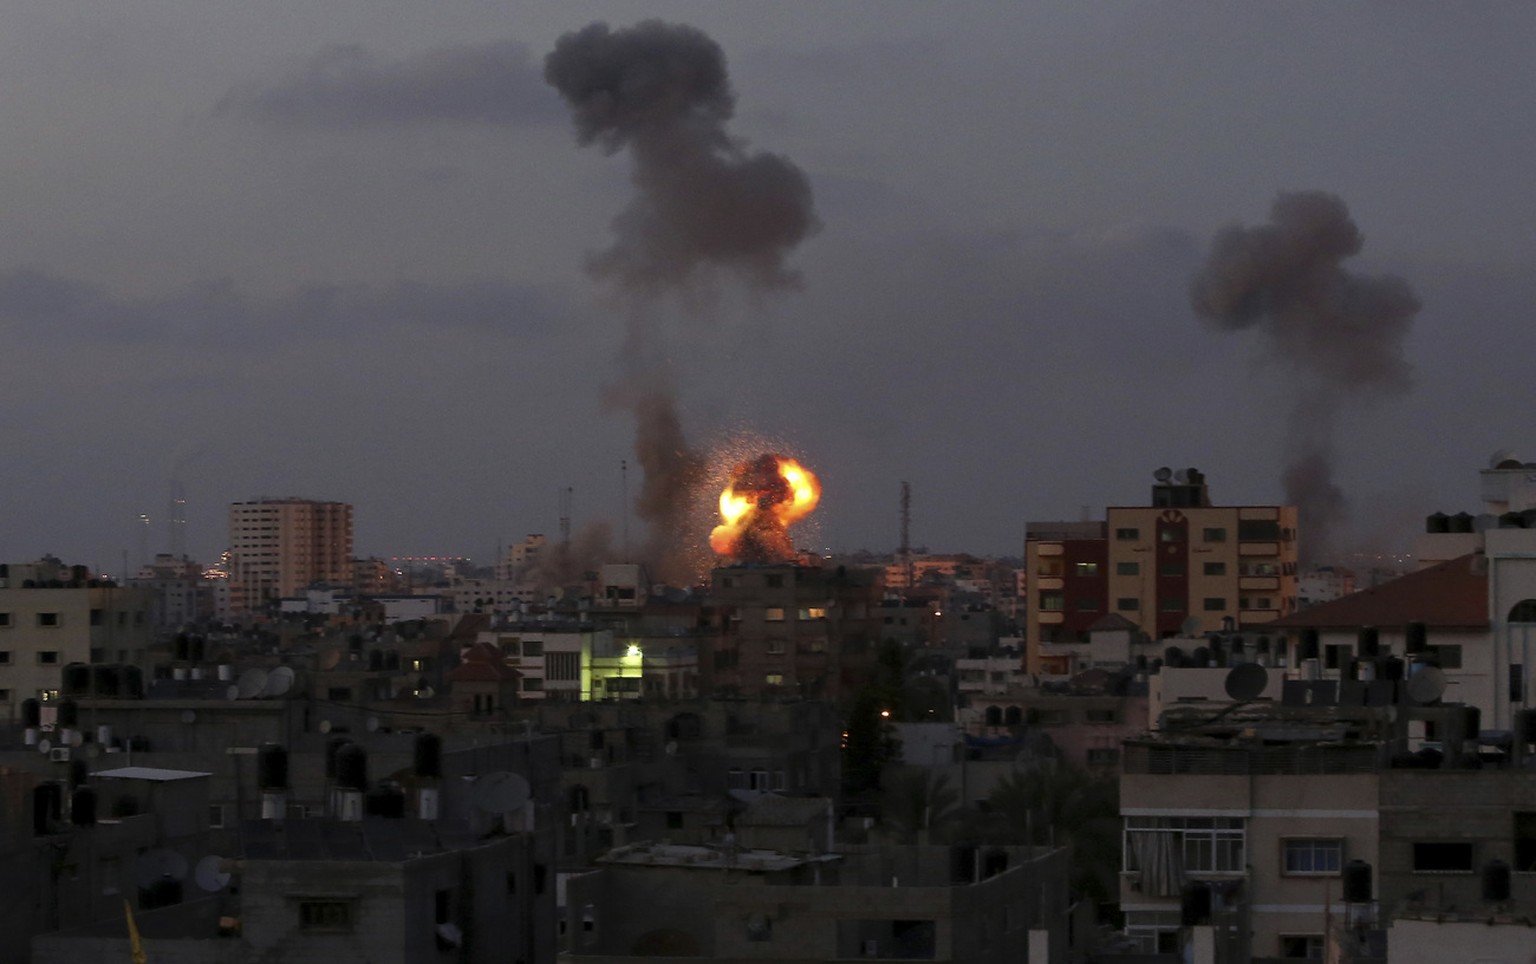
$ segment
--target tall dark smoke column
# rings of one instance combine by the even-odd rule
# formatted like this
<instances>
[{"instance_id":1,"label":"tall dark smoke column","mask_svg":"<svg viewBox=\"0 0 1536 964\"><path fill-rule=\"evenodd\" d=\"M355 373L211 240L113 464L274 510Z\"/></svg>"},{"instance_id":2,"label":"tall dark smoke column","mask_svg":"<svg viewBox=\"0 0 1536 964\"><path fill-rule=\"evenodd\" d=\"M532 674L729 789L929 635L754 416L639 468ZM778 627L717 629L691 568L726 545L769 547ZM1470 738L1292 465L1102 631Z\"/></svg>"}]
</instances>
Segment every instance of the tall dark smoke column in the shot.
<instances>
[{"instance_id":1,"label":"tall dark smoke column","mask_svg":"<svg viewBox=\"0 0 1536 964\"><path fill-rule=\"evenodd\" d=\"M610 395L637 418L636 455L646 477L636 507L650 528L650 559L661 577L674 582L691 575L683 556L689 544L688 517L704 472L702 459L686 442L665 364L645 359L656 356L658 302L672 296L685 306L707 303L711 286L724 275L732 276L758 291L793 286L797 277L783 263L788 252L817 228L808 179L792 162L774 154L749 152L725 130L734 110L734 99L720 46L696 28L651 20L617 31L600 22L561 37L545 61L545 77L571 106L580 145L596 144L607 153L628 152L636 196L613 221L614 243L593 257L588 269L624 300L628 322L621 358L625 373Z\"/></svg>"},{"instance_id":2,"label":"tall dark smoke column","mask_svg":"<svg viewBox=\"0 0 1536 964\"><path fill-rule=\"evenodd\" d=\"M1303 549L1313 562L1325 555L1347 510L1345 496L1333 478L1334 438L1338 414L1347 403L1409 389L1412 371L1403 356L1403 341L1421 304L1404 280L1391 276L1369 277L1348 273L1340 263L1362 250L1363 238L1340 198L1323 192L1280 193L1272 205L1269 224L1248 228L1233 225L1215 235L1207 261L1192 283L1191 299L1196 312L1221 330L1261 328L1274 357L1290 365L1299 376L1287 422L1284 480L1287 501L1298 506Z\"/></svg>"}]
</instances>

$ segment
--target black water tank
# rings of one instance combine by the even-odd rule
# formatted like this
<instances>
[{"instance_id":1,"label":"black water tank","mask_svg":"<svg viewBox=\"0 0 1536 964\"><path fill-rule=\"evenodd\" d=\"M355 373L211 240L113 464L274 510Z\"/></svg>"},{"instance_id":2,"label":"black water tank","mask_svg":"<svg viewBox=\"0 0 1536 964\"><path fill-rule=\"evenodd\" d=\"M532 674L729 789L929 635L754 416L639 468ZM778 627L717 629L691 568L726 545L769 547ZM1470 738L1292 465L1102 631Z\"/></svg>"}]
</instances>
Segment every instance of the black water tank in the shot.
<instances>
[{"instance_id":1,"label":"black water tank","mask_svg":"<svg viewBox=\"0 0 1536 964\"><path fill-rule=\"evenodd\" d=\"M115 698L121 695L121 685L122 677L121 666L114 664L98 664L90 667L91 677L91 692L100 697Z\"/></svg>"},{"instance_id":2,"label":"black water tank","mask_svg":"<svg viewBox=\"0 0 1536 964\"><path fill-rule=\"evenodd\" d=\"M1427 625L1421 621L1414 621L1407 624L1405 632L1405 649L1407 654L1412 655L1424 652L1428 647Z\"/></svg>"},{"instance_id":3,"label":"black water tank","mask_svg":"<svg viewBox=\"0 0 1536 964\"><path fill-rule=\"evenodd\" d=\"M326 744L325 759L325 775L328 780L335 780L337 776L337 755L341 748L351 743L350 738L338 735L330 737Z\"/></svg>"},{"instance_id":4,"label":"black water tank","mask_svg":"<svg viewBox=\"0 0 1536 964\"><path fill-rule=\"evenodd\" d=\"M81 696L89 694L91 685L91 668L88 664L80 662L72 662L65 666L62 673L61 689L64 696Z\"/></svg>"},{"instance_id":5,"label":"black water tank","mask_svg":"<svg viewBox=\"0 0 1536 964\"><path fill-rule=\"evenodd\" d=\"M424 732L417 735L414 744L414 772L419 777L440 778L442 774L441 763L442 741L436 734Z\"/></svg>"},{"instance_id":6,"label":"black water tank","mask_svg":"<svg viewBox=\"0 0 1536 964\"><path fill-rule=\"evenodd\" d=\"M257 765L258 775L258 787L262 790L286 790L288 786L288 754L284 747L276 743L265 743L259 748Z\"/></svg>"},{"instance_id":7,"label":"black water tank","mask_svg":"<svg viewBox=\"0 0 1536 964\"><path fill-rule=\"evenodd\" d=\"M1477 740L1481 729L1480 725L1481 721L1480 710L1477 706L1465 705L1462 708L1462 721L1465 740Z\"/></svg>"},{"instance_id":8,"label":"black water tank","mask_svg":"<svg viewBox=\"0 0 1536 964\"><path fill-rule=\"evenodd\" d=\"M71 789L77 788L86 782L88 775L88 768L86 762L82 759L75 759L70 761L68 769L68 782Z\"/></svg>"},{"instance_id":9,"label":"black water tank","mask_svg":"<svg viewBox=\"0 0 1536 964\"><path fill-rule=\"evenodd\" d=\"M186 662L190 661L190 637L185 633L179 633L174 637L173 648L173 660L180 662Z\"/></svg>"},{"instance_id":10,"label":"black water tank","mask_svg":"<svg viewBox=\"0 0 1536 964\"><path fill-rule=\"evenodd\" d=\"M1372 866L1361 859L1352 859L1346 863L1343 869L1343 898L1346 903L1359 904L1369 903L1372 899Z\"/></svg>"},{"instance_id":11,"label":"black water tank","mask_svg":"<svg viewBox=\"0 0 1536 964\"><path fill-rule=\"evenodd\" d=\"M345 789L360 791L366 791L368 787L367 770L367 753L363 747L354 743L348 743L336 752L336 780L339 786Z\"/></svg>"},{"instance_id":12,"label":"black water tank","mask_svg":"<svg viewBox=\"0 0 1536 964\"><path fill-rule=\"evenodd\" d=\"M1482 871L1482 900L1488 903L1500 903L1509 901L1511 896L1511 866L1502 860L1494 859L1485 864Z\"/></svg>"},{"instance_id":13,"label":"black water tank","mask_svg":"<svg viewBox=\"0 0 1536 964\"><path fill-rule=\"evenodd\" d=\"M200 635L195 635L190 638L189 645L189 656L191 661L195 663L201 663L205 661L206 657L206 641L204 637Z\"/></svg>"},{"instance_id":14,"label":"black water tank","mask_svg":"<svg viewBox=\"0 0 1536 964\"><path fill-rule=\"evenodd\" d=\"M1375 658L1379 653L1379 632L1375 626L1363 626L1358 630L1357 639L1358 657L1370 659Z\"/></svg>"},{"instance_id":15,"label":"black water tank","mask_svg":"<svg viewBox=\"0 0 1536 964\"><path fill-rule=\"evenodd\" d=\"M22 702L22 718L25 727L35 729L41 725L41 702L35 698L28 698Z\"/></svg>"},{"instance_id":16,"label":"black water tank","mask_svg":"<svg viewBox=\"0 0 1536 964\"><path fill-rule=\"evenodd\" d=\"M1401 658L1393 656L1378 660L1377 678L1381 680L1398 681L1404 679L1405 663Z\"/></svg>"},{"instance_id":17,"label":"black water tank","mask_svg":"<svg viewBox=\"0 0 1536 964\"><path fill-rule=\"evenodd\" d=\"M977 880L978 849L975 845L962 845L950 845L951 883L958 884L971 884Z\"/></svg>"},{"instance_id":18,"label":"black water tank","mask_svg":"<svg viewBox=\"0 0 1536 964\"><path fill-rule=\"evenodd\" d=\"M72 700L65 699L60 701L57 708L57 722L60 727L75 728L78 724L78 705Z\"/></svg>"},{"instance_id":19,"label":"black water tank","mask_svg":"<svg viewBox=\"0 0 1536 964\"><path fill-rule=\"evenodd\" d=\"M138 699L143 698L144 690L143 672L139 667L131 665L125 665L123 669L123 687L122 694L125 698Z\"/></svg>"},{"instance_id":20,"label":"black water tank","mask_svg":"<svg viewBox=\"0 0 1536 964\"><path fill-rule=\"evenodd\" d=\"M1446 533L1450 531L1450 518L1446 513L1440 512L1436 512L1426 517L1426 527L1425 532L1431 534Z\"/></svg>"},{"instance_id":21,"label":"black water tank","mask_svg":"<svg viewBox=\"0 0 1536 964\"><path fill-rule=\"evenodd\" d=\"M97 816L97 793L92 787L82 785L75 788L71 798L71 823L76 826L85 827L95 826Z\"/></svg>"},{"instance_id":22,"label":"black water tank","mask_svg":"<svg viewBox=\"0 0 1536 964\"><path fill-rule=\"evenodd\" d=\"M1211 658L1211 653L1209 648L1204 646L1199 646L1193 650L1190 657L1195 667L1204 668L1210 664Z\"/></svg>"},{"instance_id":23,"label":"black water tank","mask_svg":"<svg viewBox=\"0 0 1536 964\"><path fill-rule=\"evenodd\" d=\"M1202 882L1194 882L1185 885L1181 893L1181 926L1188 927L1209 924L1212 916L1212 896L1209 884Z\"/></svg>"},{"instance_id":24,"label":"black water tank","mask_svg":"<svg viewBox=\"0 0 1536 964\"><path fill-rule=\"evenodd\" d=\"M49 781L35 785L32 792L33 806L33 821L35 835L44 835L48 833L52 824L60 818L62 804L62 789L57 782Z\"/></svg>"},{"instance_id":25,"label":"black water tank","mask_svg":"<svg viewBox=\"0 0 1536 964\"><path fill-rule=\"evenodd\" d=\"M376 649L369 650L368 659L369 669L372 671L382 671L384 668L384 655L382 650Z\"/></svg>"}]
</instances>

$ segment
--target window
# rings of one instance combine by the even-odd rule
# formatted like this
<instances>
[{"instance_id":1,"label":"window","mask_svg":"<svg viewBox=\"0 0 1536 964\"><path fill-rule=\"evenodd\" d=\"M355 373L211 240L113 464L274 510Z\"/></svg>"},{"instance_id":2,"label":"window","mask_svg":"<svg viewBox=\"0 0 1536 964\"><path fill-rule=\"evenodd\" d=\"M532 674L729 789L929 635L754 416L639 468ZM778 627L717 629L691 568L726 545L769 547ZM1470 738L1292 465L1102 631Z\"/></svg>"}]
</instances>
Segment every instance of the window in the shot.
<instances>
[{"instance_id":1,"label":"window","mask_svg":"<svg viewBox=\"0 0 1536 964\"><path fill-rule=\"evenodd\" d=\"M1133 576L1139 574L1139 562L1116 562L1116 575L1128 575Z\"/></svg>"},{"instance_id":2,"label":"window","mask_svg":"<svg viewBox=\"0 0 1536 964\"><path fill-rule=\"evenodd\" d=\"M765 577L765 583L768 588L782 588L784 584L783 574L770 574Z\"/></svg>"},{"instance_id":3,"label":"window","mask_svg":"<svg viewBox=\"0 0 1536 964\"><path fill-rule=\"evenodd\" d=\"M1079 597L1076 602L1076 610L1079 612L1096 612L1099 608L1099 601L1093 597Z\"/></svg>"},{"instance_id":4,"label":"window","mask_svg":"<svg viewBox=\"0 0 1536 964\"><path fill-rule=\"evenodd\" d=\"M1039 607L1041 611L1058 612L1064 610L1064 594L1057 592L1042 592L1039 596Z\"/></svg>"},{"instance_id":5,"label":"window","mask_svg":"<svg viewBox=\"0 0 1536 964\"><path fill-rule=\"evenodd\" d=\"M1513 870L1517 872L1536 872L1536 812L1514 812L1512 816L1513 820L1514 851L1513 856Z\"/></svg>"},{"instance_id":6,"label":"window","mask_svg":"<svg viewBox=\"0 0 1536 964\"><path fill-rule=\"evenodd\" d=\"M1413 851L1413 871L1417 873L1471 873L1473 869L1473 846L1471 842L1416 842L1412 845Z\"/></svg>"},{"instance_id":7,"label":"window","mask_svg":"<svg viewBox=\"0 0 1536 964\"><path fill-rule=\"evenodd\" d=\"M10 665L12 661L12 656L10 651L0 651L0 665Z\"/></svg>"},{"instance_id":8,"label":"window","mask_svg":"<svg viewBox=\"0 0 1536 964\"><path fill-rule=\"evenodd\" d=\"M1143 870L1143 860L1155 861L1168 845L1160 835L1173 835L1173 842L1182 854L1185 871L1189 873L1239 873L1245 870L1245 820L1238 817L1202 817L1163 816L1159 817L1126 817L1124 868L1132 871Z\"/></svg>"},{"instance_id":9,"label":"window","mask_svg":"<svg viewBox=\"0 0 1536 964\"><path fill-rule=\"evenodd\" d=\"M1122 597L1117 599L1116 604L1117 611L1135 611L1139 610L1140 599L1133 597Z\"/></svg>"},{"instance_id":10,"label":"window","mask_svg":"<svg viewBox=\"0 0 1536 964\"><path fill-rule=\"evenodd\" d=\"M1226 576L1226 562L1207 562L1203 564L1203 574L1207 576Z\"/></svg>"},{"instance_id":11,"label":"window","mask_svg":"<svg viewBox=\"0 0 1536 964\"><path fill-rule=\"evenodd\" d=\"M1523 664L1509 664L1508 692L1510 702L1524 702L1524 681Z\"/></svg>"},{"instance_id":12,"label":"window","mask_svg":"<svg viewBox=\"0 0 1536 964\"><path fill-rule=\"evenodd\" d=\"M750 942L767 942L772 940L772 919L765 914L759 913L748 914L746 922L746 939Z\"/></svg>"},{"instance_id":13,"label":"window","mask_svg":"<svg viewBox=\"0 0 1536 964\"><path fill-rule=\"evenodd\" d=\"M11 612L0 612L0 627L10 627L12 624Z\"/></svg>"},{"instance_id":14,"label":"window","mask_svg":"<svg viewBox=\"0 0 1536 964\"><path fill-rule=\"evenodd\" d=\"M580 654L572 652L550 652L545 655L545 679L549 680L572 681L580 680Z\"/></svg>"},{"instance_id":15,"label":"window","mask_svg":"<svg viewBox=\"0 0 1536 964\"><path fill-rule=\"evenodd\" d=\"M1043 576L1060 576L1062 573L1062 562L1058 559L1041 559L1037 566L1037 574Z\"/></svg>"},{"instance_id":16,"label":"window","mask_svg":"<svg viewBox=\"0 0 1536 964\"><path fill-rule=\"evenodd\" d=\"M784 681L783 675L778 673L771 673L765 675L765 685L770 686L782 686Z\"/></svg>"},{"instance_id":17,"label":"window","mask_svg":"<svg viewBox=\"0 0 1536 964\"><path fill-rule=\"evenodd\" d=\"M209 804L209 827L215 829L224 828L224 809L222 804Z\"/></svg>"},{"instance_id":18,"label":"window","mask_svg":"<svg viewBox=\"0 0 1536 964\"><path fill-rule=\"evenodd\" d=\"M817 620L826 618L826 609L823 607L812 607L808 608L801 608L798 615L800 620Z\"/></svg>"},{"instance_id":19,"label":"window","mask_svg":"<svg viewBox=\"0 0 1536 964\"><path fill-rule=\"evenodd\" d=\"M1338 669L1347 667L1352 655L1352 648L1349 644L1334 645L1330 644L1324 647L1324 667L1328 669Z\"/></svg>"},{"instance_id":20,"label":"window","mask_svg":"<svg viewBox=\"0 0 1536 964\"><path fill-rule=\"evenodd\" d=\"M1324 955L1324 944L1322 935L1280 935L1279 940L1279 955L1280 959L1322 960Z\"/></svg>"},{"instance_id":21,"label":"window","mask_svg":"<svg viewBox=\"0 0 1536 964\"><path fill-rule=\"evenodd\" d=\"M785 618L785 610L781 607L769 607L764 610L764 620L770 622L782 622Z\"/></svg>"},{"instance_id":22,"label":"window","mask_svg":"<svg viewBox=\"0 0 1536 964\"><path fill-rule=\"evenodd\" d=\"M1115 531L1115 538L1120 541L1136 541L1140 539L1139 528L1127 527L1125 528L1117 528Z\"/></svg>"},{"instance_id":23,"label":"window","mask_svg":"<svg viewBox=\"0 0 1536 964\"><path fill-rule=\"evenodd\" d=\"M452 897L452 889L437 889L435 893L435 923L440 924L448 923L451 919Z\"/></svg>"},{"instance_id":24,"label":"window","mask_svg":"<svg viewBox=\"0 0 1536 964\"><path fill-rule=\"evenodd\" d=\"M1099 567L1098 563L1092 562L1078 562L1073 566L1076 577L1093 578L1099 576Z\"/></svg>"},{"instance_id":25,"label":"window","mask_svg":"<svg viewBox=\"0 0 1536 964\"><path fill-rule=\"evenodd\" d=\"M1086 761L1090 766L1105 766L1117 764L1119 751L1114 747L1087 748Z\"/></svg>"},{"instance_id":26,"label":"window","mask_svg":"<svg viewBox=\"0 0 1536 964\"><path fill-rule=\"evenodd\" d=\"M1185 542L1185 530L1180 528L1166 527L1158 530L1159 541L1165 543Z\"/></svg>"},{"instance_id":27,"label":"window","mask_svg":"<svg viewBox=\"0 0 1536 964\"><path fill-rule=\"evenodd\" d=\"M299 921L301 930L312 931L352 931L351 901L345 900L332 900L303 900L299 902Z\"/></svg>"},{"instance_id":28,"label":"window","mask_svg":"<svg viewBox=\"0 0 1536 964\"><path fill-rule=\"evenodd\" d=\"M683 829L684 823L684 816L682 811L667 811L665 814L665 825L667 829Z\"/></svg>"},{"instance_id":29,"label":"window","mask_svg":"<svg viewBox=\"0 0 1536 964\"><path fill-rule=\"evenodd\" d=\"M1226 541L1227 531L1224 527L1208 527L1203 529L1202 536L1204 542L1209 542L1222 543Z\"/></svg>"},{"instance_id":30,"label":"window","mask_svg":"<svg viewBox=\"0 0 1536 964\"><path fill-rule=\"evenodd\" d=\"M104 611L99 608L91 608L89 615L89 624L93 626L99 626L103 625L104 619Z\"/></svg>"},{"instance_id":31,"label":"window","mask_svg":"<svg viewBox=\"0 0 1536 964\"><path fill-rule=\"evenodd\" d=\"M1241 520L1238 524L1238 537L1240 541L1278 541L1282 537L1278 522L1271 520Z\"/></svg>"},{"instance_id":32,"label":"window","mask_svg":"<svg viewBox=\"0 0 1536 964\"><path fill-rule=\"evenodd\" d=\"M36 655L38 665L56 665L59 661L59 655L58 651L38 651Z\"/></svg>"},{"instance_id":33,"label":"window","mask_svg":"<svg viewBox=\"0 0 1536 964\"><path fill-rule=\"evenodd\" d=\"M1174 598L1168 598L1160 600L1159 608L1161 612L1168 613L1179 613L1185 611L1185 604L1182 599Z\"/></svg>"},{"instance_id":34,"label":"window","mask_svg":"<svg viewBox=\"0 0 1536 964\"><path fill-rule=\"evenodd\" d=\"M525 640L522 644L522 655L525 657L539 657L543 655L542 640Z\"/></svg>"},{"instance_id":35,"label":"window","mask_svg":"<svg viewBox=\"0 0 1536 964\"><path fill-rule=\"evenodd\" d=\"M1226 611L1226 597L1206 597L1203 601L1203 610L1209 612L1215 612Z\"/></svg>"},{"instance_id":36,"label":"window","mask_svg":"<svg viewBox=\"0 0 1536 964\"><path fill-rule=\"evenodd\" d=\"M773 655L780 655L784 653L786 649L786 645L785 640L778 638L771 638L766 641L766 653Z\"/></svg>"},{"instance_id":37,"label":"window","mask_svg":"<svg viewBox=\"0 0 1536 964\"><path fill-rule=\"evenodd\" d=\"M1297 838L1283 840L1283 873L1287 875L1339 875L1342 865L1342 840L1335 838Z\"/></svg>"},{"instance_id":38,"label":"window","mask_svg":"<svg viewBox=\"0 0 1536 964\"><path fill-rule=\"evenodd\" d=\"M1115 709L1111 708L1090 708L1085 711L1085 722L1101 724L1117 722L1117 714Z\"/></svg>"},{"instance_id":39,"label":"window","mask_svg":"<svg viewBox=\"0 0 1536 964\"><path fill-rule=\"evenodd\" d=\"M1436 660L1442 669L1462 669L1462 647L1458 645L1439 645L1434 648Z\"/></svg>"},{"instance_id":40,"label":"window","mask_svg":"<svg viewBox=\"0 0 1536 964\"><path fill-rule=\"evenodd\" d=\"M39 612L36 617L36 624L40 627L56 627L60 625L60 614L56 612Z\"/></svg>"}]
</instances>

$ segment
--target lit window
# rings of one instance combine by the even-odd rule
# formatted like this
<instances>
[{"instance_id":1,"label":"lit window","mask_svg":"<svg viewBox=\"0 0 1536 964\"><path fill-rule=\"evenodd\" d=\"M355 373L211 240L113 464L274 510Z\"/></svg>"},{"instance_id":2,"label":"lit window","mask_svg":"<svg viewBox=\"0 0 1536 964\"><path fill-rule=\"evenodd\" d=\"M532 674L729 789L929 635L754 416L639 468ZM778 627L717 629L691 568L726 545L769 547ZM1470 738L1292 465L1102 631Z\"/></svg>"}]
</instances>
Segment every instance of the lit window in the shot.
<instances>
[{"instance_id":1,"label":"lit window","mask_svg":"<svg viewBox=\"0 0 1536 964\"><path fill-rule=\"evenodd\" d=\"M1060 611L1064 609L1064 596L1062 593L1044 592L1039 595L1039 608L1043 611Z\"/></svg>"},{"instance_id":2,"label":"lit window","mask_svg":"<svg viewBox=\"0 0 1536 964\"><path fill-rule=\"evenodd\" d=\"M1097 563L1093 562L1077 562L1074 566L1075 575L1078 577L1097 577L1099 573L1099 567Z\"/></svg>"},{"instance_id":3,"label":"lit window","mask_svg":"<svg viewBox=\"0 0 1536 964\"><path fill-rule=\"evenodd\" d=\"M771 674L766 674L765 680L765 684L769 686L779 686L783 685L783 675L778 673L773 673Z\"/></svg>"},{"instance_id":4,"label":"lit window","mask_svg":"<svg viewBox=\"0 0 1536 964\"><path fill-rule=\"evenodd\" d=\"M767 607L764 612L764 620L770 622L782 622L785 618L785 610L781 607Z\"/></svg>"}]
</instances>

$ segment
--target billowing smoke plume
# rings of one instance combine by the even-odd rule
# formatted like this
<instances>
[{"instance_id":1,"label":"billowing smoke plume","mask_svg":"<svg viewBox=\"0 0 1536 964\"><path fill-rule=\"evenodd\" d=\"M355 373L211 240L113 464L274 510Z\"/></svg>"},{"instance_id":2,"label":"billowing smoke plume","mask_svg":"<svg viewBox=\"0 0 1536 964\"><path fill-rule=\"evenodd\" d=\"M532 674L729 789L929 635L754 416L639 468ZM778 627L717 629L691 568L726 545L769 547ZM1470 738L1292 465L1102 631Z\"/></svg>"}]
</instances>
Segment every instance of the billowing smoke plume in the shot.
<instances>
[{"instance_id":1,"label":"billowing smoke plume","mask_svg":"<svg viewBox=\"0 0 1536 964\"><path fill-rule=\"evenodd\" d=\"M1320 558L1346 512L1346 499L1333 477L1334 436L1338 415L1343 405L1380 394L1407 391L1412 372L1403 355L1403 341L1421 304L1405 281L1391 276L1369 277L1348 273L1340 263L1362 250L1363 238L1340 198L1323 192L1280 193L1272 205L1269 224L1253 227L1232 226L1216 234L1207 261L1193 281L1191 296L1196 312L1222 330L1261 328L1275 358L1290 365L1299 376L1287 423L1283 479L1288 502L1298 505L1303 545L1310 559Z\"/></svg>"},{"instance_id":2,"label":"billowing smoke plume","mask_svg":"<svg viewBox=\"0 0 1536 964\"><path fill-rule=\"evenodd\" d=\"M630 160L635 197L613 221L614 243L594 256L588 268L625 300L628 323L621 360L626 372L608 396L631 411L637 420L636 456L646 476L636 508L650 529L649 560L661 578L676 582L697 575L686 555L701 537L688 526L703 475L703 459L688 446L664 364L644 362L641 347L659 340L656 301L671 295L684 305L695 304L719 278L730 276L759 291L792 285L797 278L785 265L786 254L817 228L808 180L796 166L778 154L750 153L725 128L734 111L734 99L720 46L698 29L652 20L618 31L598 22L561 37L545 62L545 79L561 93L573 112L580 145L598 144L607 153L625 152Z\"/></svg>"}]
</instances>

